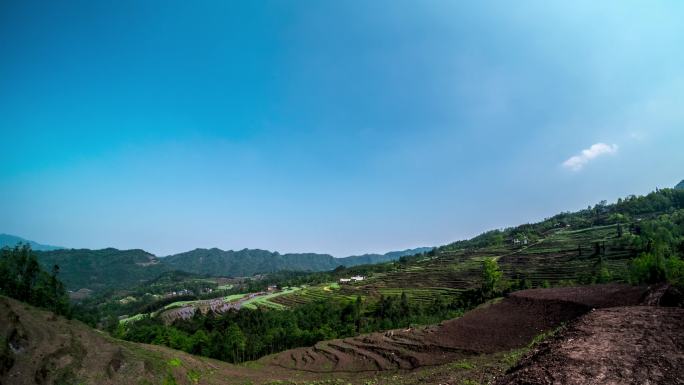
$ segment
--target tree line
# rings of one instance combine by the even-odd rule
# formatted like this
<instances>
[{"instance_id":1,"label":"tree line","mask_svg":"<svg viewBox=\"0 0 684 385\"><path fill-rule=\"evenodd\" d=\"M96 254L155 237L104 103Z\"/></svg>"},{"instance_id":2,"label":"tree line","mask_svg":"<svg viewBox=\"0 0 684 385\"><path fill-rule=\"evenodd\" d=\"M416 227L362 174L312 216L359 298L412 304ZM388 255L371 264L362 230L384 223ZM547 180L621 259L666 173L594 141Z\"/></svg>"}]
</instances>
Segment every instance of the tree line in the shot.
<instances>
[{"instance_id":1,"label":"tree line","mask_svg":"<svg viewBox=\"0 0 684 385\"><path fill-rule=\"evenodd\" d=\"M5 295L36 306L48 309L58 314L71 316L71 309L64 285L57 277L60 269L58 265L54 265L49 273L42 269L35 255L27 243L13 248L5 247L0 250L0 294Z\"/></svg>"}]
</instances>

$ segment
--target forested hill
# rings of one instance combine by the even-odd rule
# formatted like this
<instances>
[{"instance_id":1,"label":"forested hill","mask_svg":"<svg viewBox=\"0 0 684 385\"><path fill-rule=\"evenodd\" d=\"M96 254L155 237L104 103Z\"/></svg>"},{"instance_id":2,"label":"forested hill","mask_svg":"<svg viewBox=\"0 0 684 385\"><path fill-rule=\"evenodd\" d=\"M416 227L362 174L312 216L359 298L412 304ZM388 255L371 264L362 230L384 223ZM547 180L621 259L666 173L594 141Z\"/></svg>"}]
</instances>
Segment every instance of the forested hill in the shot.
<instances>
[{"instance_id":1,"label":"forested hill","mask_svg":"<svg viewBox=\"0 0 684 385\"><path fill-rule=\"evenodd\" d=\"M684 180L682 180L682 181L678 183L675 187L675 189L683 189L684 191Z\"/></svg>"},{"instance_id":2,"label":"forested hill","mask_svg":"<svg viewBox=\"0 0 684 385\"><path fill-rule=\"evenodd\" d=\"M159 259L152 254L140 249L126 250L120 250L112 248L98 250L82 249L64 249L60 250L36 252L39 263L49 271L55 265L60 266L59 275L60 279L68 289L75 290L86 288L93 290L99 290L111 288L123 288L156 278L163 272L169 270L169 267L161 264Z\"/></svg>"},{"instance_id":3,"label":"forested hill","mask_svg":"<svg viewBox=\"0 0 684 385\"><path fill-rule=\"evenodd\" d=\"M256 273L262 273L280 270L309 270L313 271L332 270L340 264L334 264L334 259L331 255L308 253L286 254L257 249L245 249L237 251L230 250L226 251L217 248L207 249L198 248L194 250L162 258L164 264L178 270L201 274L237 276L250 276Z\"/></svg>"},{"instance_id":4,"label":"forested hill","mask_svg":"<svg viewBox=\"0 0 684 385\"><path fill-rule=\"evenodd\" d=\"M191 251L170 256L161 259L163 263L175 269L200 274L239 276L248 276L258 273L264 273L282 270L305 271L322 271L331 270L341 265L349 267L358 265L379 263L396 260L403 256L416 254L432 249L430 248L420 248L391 252L384 254L369 254L340 258L335 258L328 254L302 253L281 254L264 250L254 249L245 249L237 251L231 250L227 251L214 248L210 249L196 249Z\"/></svg>"}]
</instances>

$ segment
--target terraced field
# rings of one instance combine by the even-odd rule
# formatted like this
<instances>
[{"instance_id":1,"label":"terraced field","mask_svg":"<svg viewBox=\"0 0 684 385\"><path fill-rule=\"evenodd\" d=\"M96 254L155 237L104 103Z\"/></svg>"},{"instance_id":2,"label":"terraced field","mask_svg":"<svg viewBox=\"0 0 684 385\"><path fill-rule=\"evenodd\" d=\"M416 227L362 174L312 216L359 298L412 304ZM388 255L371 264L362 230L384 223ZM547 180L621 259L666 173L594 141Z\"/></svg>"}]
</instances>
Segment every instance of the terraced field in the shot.
<instances>
[{"instance_id":1,"label":"terraced field","mask_svg":"<svg viewBox=\"0 0 684 385\"><path fill-rule=\"evenodd\" d=\"M285 288L281 291L274 292L269 294L252 298L242 303L242 306L246 308L256 309L259 307L264 307L278 310L286 308L285 306L273 301L276 299L284 295L287 295L298 291L302 288L296 287L289 288Z\"/></svg>"},{"instance_id":2,"label":"terraced field","mask_svg":"<svg viewBox=\"0 0 684 385\"><path fill-rule=\"evenodd\" d=\"M230 310L238 310L241 308L255 309L260 308L267 308L277 310L286 309L285 305L275 302L279 297L295 293L302 289L298 287L293 287L273 292L264 292L236 294L218 298L205 300L179 301L170 304L152 315L160 317L168 323L180 318L185 319L191 318L198 311L206 313L210 310L216 313L223 313ZM137 315L126 319L123 321L133 320L142 318L142 314Z\"/></svg>"},{"instance_id":3,"label":"terraced field","mask_svg":"<svg viewBox=\"0 0 684 385\"><path fill-rule=\"evenodd\" d=\"M579 230L564 228L552 231L539 241L523 246L514 246L511 241L501 246L467 250L463 249L450 250L446 248L438 249L435 256L425 258L404 266L398 264L389 272L371 275L361 282L339 285L339 289L332 290L326 285L308 287L298 292L280 296L271 301L284 306L295 306L313 301L333 298L342 299L354 299L358 296L376 298L382 295L400 295L404 291L411 301L426 303L433 300L438 295L453 296L464 290L479 287L481 283L481 267L483 259L493 257L497 259L505 277L510 280L524 278L534 287L549 285L556 286L584 280L594 274L601 255L605 266L616 281L625 280L629 261L637 252L621 246L618 241L616 224ZM596 253L597 242L601 252Z\"/></svg>"}]
</instances>

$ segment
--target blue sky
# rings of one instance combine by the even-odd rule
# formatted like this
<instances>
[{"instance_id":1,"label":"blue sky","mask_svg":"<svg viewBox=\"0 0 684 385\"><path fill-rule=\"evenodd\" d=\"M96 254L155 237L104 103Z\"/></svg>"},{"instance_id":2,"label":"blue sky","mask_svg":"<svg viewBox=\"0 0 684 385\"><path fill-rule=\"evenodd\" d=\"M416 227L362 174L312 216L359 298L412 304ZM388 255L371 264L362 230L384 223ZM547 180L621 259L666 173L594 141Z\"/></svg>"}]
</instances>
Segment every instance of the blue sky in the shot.
<instances>
[{"instance_id":1,"label":"blue sky","mask_svg":"<svg viewBox=\"0 0 684 385\"><path fill-rule=\"evenodd\" d=\"M202 246L236 249L257 247L285 252L326 252L337 256L443 244L491 229L542 219L556 213L676 184L684 175L684 3L678 1L524 2L364 1L123 1L41 2L9 0L0 5L0 230L42 242L72 247L143 248L161 256Z\"/></svg>"}]
</instances>

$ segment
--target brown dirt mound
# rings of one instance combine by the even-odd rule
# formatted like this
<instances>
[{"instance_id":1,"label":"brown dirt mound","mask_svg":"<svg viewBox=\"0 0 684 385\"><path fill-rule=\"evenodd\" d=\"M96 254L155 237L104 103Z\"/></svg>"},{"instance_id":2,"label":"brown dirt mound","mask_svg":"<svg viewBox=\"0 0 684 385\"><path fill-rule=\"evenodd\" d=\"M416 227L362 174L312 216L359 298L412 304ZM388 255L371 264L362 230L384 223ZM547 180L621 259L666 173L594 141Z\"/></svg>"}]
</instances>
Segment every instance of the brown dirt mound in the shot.
<instances>
[{"instance_id":1,"label":"brown dirt mound","mask_svg":"<svg viewBox=\"0 0 684 385\"><path fill-rule=\"evenodd\" d=\"M0 338L5 343L0 349L0 359L3 363L0 369L0 384L36 384L75 383L79 380L90 378L96 374L100 376L97 383L108 384L123 383L122 379L133 376L145 379L153 379L157 375L146 368L144 361L133 360L133 355L129 350L111 342L104 336L75 321L68 320L4 297L0 297Z\"/></svg>"},{"instance_id":2,"label":"brown dirt mound","mask_svg":"<svg viewBox=\"0 0 684 385\"><path fill-rule=\"evenodd\" d=\"M543 344L524 359L503 378L498 381L496 385L535 385L557 384L578 385L601 384L624 385L631 384L684 384L684 309L643 306L602 309L594 311L573 322L568 328L553 339Z\"/></svg>"},{"instance_id":3,"label":"brown dirt mound","mask_svg":"<svg viewBox=\"0 0 684 385\"><path fill-rule=\"evenodd\" d=\"M113 339L77 321L64 318L9 298L0 296L0 385L18 385L87 384L118 385L176 383L180 385L196 384L190 379L200 377L200 384L243 384L247 381L239 378L269 379L271 375L286 379L290 373L273 371L268 377L256 371L201 357L197 357L164 347L132 343ZM170 365L171 360L178 360L179 365ZM172 382L169 376L175 377Z\"/></svg>"},{"instance_id":4,"label":"brown dirt mound","mask_svg":"<svg viewBox=\"0 0 684 385\"><path fill-rule=\"evenodd\" d=\"M537 335L562 323L576 318L596 308L615 306L638 305L646 293L646 288L621 285L597 285L587 287L526 290L514 293L499 302L478 308L457 319L446 321L438 326L423 329L395 330L384 333L376 333L350 338L321 342L312 347L295 349L265 358L262 362L281 367L306 371L325 372L375 371L413 368L442 364L477 354L500 352L525 346Z\"/></svg>"}]
</instances>

